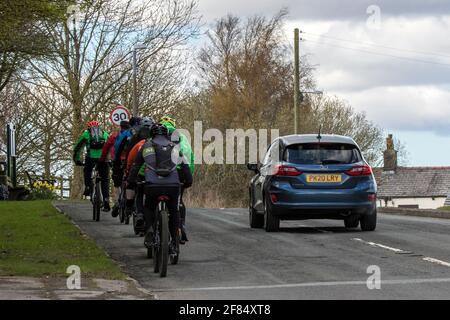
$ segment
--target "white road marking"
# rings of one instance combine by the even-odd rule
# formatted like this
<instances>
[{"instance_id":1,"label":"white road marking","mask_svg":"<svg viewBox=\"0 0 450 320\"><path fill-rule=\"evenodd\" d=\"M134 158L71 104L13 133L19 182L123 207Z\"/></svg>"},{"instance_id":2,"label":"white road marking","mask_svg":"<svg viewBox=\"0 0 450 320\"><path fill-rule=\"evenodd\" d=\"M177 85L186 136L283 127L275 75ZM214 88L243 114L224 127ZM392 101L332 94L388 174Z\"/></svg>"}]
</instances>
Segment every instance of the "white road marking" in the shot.
<instances>
[{"instance_id":1,"label":"white road marking","mask_svg":"<svg viewBox=\"0 0 450 320\"><path fill-rule=\"evenodd\" d=\"M352 240L357 241L373 246L378 247L392 251L396 253L403 254L411 253L413 252L406 251L399 249L380 244L372 242L365 241L359 238L352 238ZM450 263L448 262L433 258L429 257L423 257L422 260L436 264L448 267L450 267Z\"/></svg>"},{"instance_id":2,"label":"white road marking","mask_svg":"<svg viewBox=\"0 0 450 320\"><path fill-rule=\"evenodd\" d=\"M358 238L353 238L350 240L361 242L369 245L374 247L378 247L384 249L394 252L398 254L409 254L413 252L407 251L377 243L368 241ZM247 224L245 224L233 221L220 217L204 213L196 212L196 214L202 215L220 221L227 223L231 225L242 227L247 227ZM450 263L429 257L426 257L422 260L448 267L450 267ZM319 231L327 233L331 231L329 231L311 227ZM310 226L302 225L302 227L308 227ZM280 285L283 286L290 286L292 285ZM303 286L307 286L308 285L300 284ZM287 239L279 239L285 241ZM259 289L259 286L254 287ZM295 283L293 286L297 286ZM176 291L179 289L173 289ZM228 287L223 287L224 289ZM235 288L240 288L239 286ZM248 289L252 289L251 287ZM297 244L296 242L293 243ZM185 290L189 291L188 289Z\"/></svg>"},{"instance_id":3,"label":"white road marking","mask_svg":"<svg viewBox=\"0 0 450 320\"><path fill-rule=\"evenodd\" d=\"M173 292L196 291L207 291L230 290L243 290L266 289L293 288L311 287L334 286L362 285L367 286L367 279L362 281L341 281L319 282L304 283L286 284L264 285L242 286L232 286L210 287L188 288L159 289L152 289L152 292ZM436 278L432 279L414 279L392 280L381 280L381 285L394 285L413 284L436 283L450 283L450 278Z\"/></svg>"},{"instance_id":4,"label":"white road marking","mask_svg":"<svg viewBox=\"0 0 450 320\"><path fill-rule=\"evenodd\" d=\"M392 251L399 254L404 254L411 253L410 251L406 251L401 249L391 247L373 242L366 241L359 238L353 238L350 240L358 241L367 244L371 246L377 247Z\"/></svg>"},{"instance_id":5,"label":"white road marking","mask_svg":"<svg viewBox=\"0 0 450 320\"><path fill-rule=\"evenodd\" d=\"M450 263L448 262L447 262L433 258L429 257L422 258L424 259L422 260L426 261L437 264L448 267L450 267Z\"/></svg>"}]
</instances>

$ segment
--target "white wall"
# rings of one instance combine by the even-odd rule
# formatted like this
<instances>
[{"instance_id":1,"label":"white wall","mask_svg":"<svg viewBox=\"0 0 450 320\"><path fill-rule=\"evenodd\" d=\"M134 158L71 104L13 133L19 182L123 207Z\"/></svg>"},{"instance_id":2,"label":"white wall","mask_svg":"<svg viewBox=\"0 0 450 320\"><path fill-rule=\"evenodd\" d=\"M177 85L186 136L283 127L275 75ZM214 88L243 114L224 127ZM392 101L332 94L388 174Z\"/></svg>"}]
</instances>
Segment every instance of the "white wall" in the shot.
<instances>
[{"instance_id":1,"label":"white wall","mask_svg":"<svg viewBox=\"0 0 450 320\"><path fill-rule=\"evenodd\" d=\"M400 205L419 205L419 209L436 209L443 206L446 199L446 197L437 197L435 198L393 198L393 200L387 202L387 207L397 207ZM382 199L378 199L378 207L386 207L386 202Z\"/></svg>"}]
</instances>

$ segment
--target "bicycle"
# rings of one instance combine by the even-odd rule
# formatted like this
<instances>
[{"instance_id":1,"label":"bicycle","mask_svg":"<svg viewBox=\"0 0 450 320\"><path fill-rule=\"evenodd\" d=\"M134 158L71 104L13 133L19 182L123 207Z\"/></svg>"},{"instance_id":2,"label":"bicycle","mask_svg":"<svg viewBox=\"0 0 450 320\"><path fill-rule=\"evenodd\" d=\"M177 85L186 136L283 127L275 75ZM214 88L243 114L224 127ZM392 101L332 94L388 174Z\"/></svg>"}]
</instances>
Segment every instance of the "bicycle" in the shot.
<instances>
[{"instance_id":1,"label":"bicycle","mask_svg":"<svg viewBox=\"0 0 450 320\"><path fill-rule=\"evenodd\" d=\"M173 253L169 254L169 247L171 243L169 228L169 215L166 203L169 199L167 196L160 196L158 199L158 206L155 214L153 239L151 249L152 250L151 254L147 252L148 257L153 257L153 268L155 273L159 273L161 277L167 277L167 268L169 260L172 265L177 264L179 259L179 245L180 233L178 228L175 242L175 248L173 248ZM150 248L146 249L150 251Z\"/></svg>"},{"instance_id":2,"label":"bicycle","mask_svg":"<svg viewBox=\"0 0 450 320\"><path fill-rule=\"evenodd\" d=\"M140 188L146 183L143 181L137 183L134 208L132 216L133 228L135 235L137 235L141 237L144 236L145 232L145 228L142 230L136 227L137 212L139 207L138 205L138 201L142 201L143 200L142 198L144 197L139 197L139 188Z\"/></svg>"},{"instance_id":3,"label":"bicycle","mask_svg":"<svg viewBox=\"0 0 450 320\"><path fill-rule=\"evenodd\" d=\"M119 217L120 223L124 223L128 225L130 220L130 218L128 214L127 216L126 209L126 190L127 182L126 184L126 179L124 176L123 181L121 186L121 190L119 198Z\"/></svg>"},{"instance_id":4,"label":"bicycle","mask_svg":"<svg viewBox=\"0 0 450 320\"><path fill-rule=\"evenodd\" d=\"M92 175L91 192L90 199L93 206L93 220L97 222L100 221L100 213L103 206L101 187L100 186L101 182L101 178L99 173L98 170L94 170Z\"/></svg>"},{"instance_id":5,"label":"bicycle","mask_svg":"<svg viewBox=\"0 0 450 320\"><path fill-rule=\"evenodd\" d=\"M92 172L91 182L90 189L90 202L92 203L93 207L93 220L97 222L100 221L100 213L103 206L102 197L101 187L100 186L101 182L101 178L98 170L94 169ZM83 166L84 168L85 164L86 163L80 163L77 165Z\"/></svg>"}]
</instances>

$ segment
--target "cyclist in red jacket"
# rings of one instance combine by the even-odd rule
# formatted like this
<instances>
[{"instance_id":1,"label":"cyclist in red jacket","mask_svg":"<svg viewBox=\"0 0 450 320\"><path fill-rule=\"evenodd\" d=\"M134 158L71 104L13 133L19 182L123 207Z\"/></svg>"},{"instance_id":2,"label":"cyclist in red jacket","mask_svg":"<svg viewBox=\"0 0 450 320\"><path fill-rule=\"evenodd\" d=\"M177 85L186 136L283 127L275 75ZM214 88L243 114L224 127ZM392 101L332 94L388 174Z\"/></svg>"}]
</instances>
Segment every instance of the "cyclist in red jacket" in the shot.
<instances>
[{"instance_id":1,"label":"cyclist in red jacket","mask_svg":"<svg viewBox=\"0 0 450 320\"><path fill-rule=\"evenodd\" d=\"M116 139L119 135L121 133L126 130L130 128L129 121L122 121L120 124L120 131L116 131L110 136L103 147L101 156L99 160L99 166L103 166L107 164L105 163L112 160L114 156L114 146ZM122 183L123 175L123 170L117 170L117 168L113 168L112 177L114 188L113 196L114 200L114 206L112 212L112 217L117 217L118 213L118 204L117 202L119 198L120 192L120 188ZM108 160L108 156L110 157Z\"/></svg>"}]
</instances>

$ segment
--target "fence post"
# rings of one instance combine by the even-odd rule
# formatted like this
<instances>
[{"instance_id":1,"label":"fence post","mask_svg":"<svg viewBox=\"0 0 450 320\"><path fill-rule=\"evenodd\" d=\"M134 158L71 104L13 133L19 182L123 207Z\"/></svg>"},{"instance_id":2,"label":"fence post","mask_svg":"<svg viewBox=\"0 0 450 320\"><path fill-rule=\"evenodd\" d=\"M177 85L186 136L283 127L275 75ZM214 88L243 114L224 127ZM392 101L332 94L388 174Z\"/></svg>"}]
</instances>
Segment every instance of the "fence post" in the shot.
<instances>
[{"instance_id":1,"label":"fence post","mask_svg":"<svg viewBox=\"0 0 450 320\"><path fill-rule=\"evenodd\" d=\"M60 180L60 194L61 200L64 200L64 179L61 175Z\"/></svg>"},{"instance_id":2,"label":"fence post","mask_svg":"<svg viewBox=\"0 0 450 320\"><path fill-rule=\"evenodd\" d=\"M69 177L69 187L68 198L71 199L72 183L72 177Z\"/></svg>"}]
</instances>

